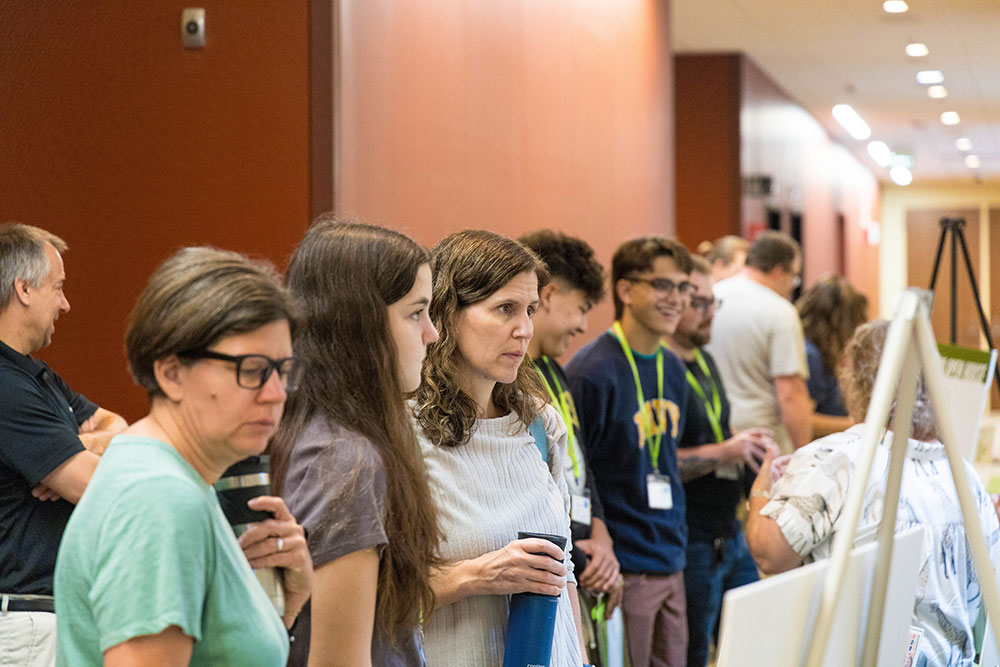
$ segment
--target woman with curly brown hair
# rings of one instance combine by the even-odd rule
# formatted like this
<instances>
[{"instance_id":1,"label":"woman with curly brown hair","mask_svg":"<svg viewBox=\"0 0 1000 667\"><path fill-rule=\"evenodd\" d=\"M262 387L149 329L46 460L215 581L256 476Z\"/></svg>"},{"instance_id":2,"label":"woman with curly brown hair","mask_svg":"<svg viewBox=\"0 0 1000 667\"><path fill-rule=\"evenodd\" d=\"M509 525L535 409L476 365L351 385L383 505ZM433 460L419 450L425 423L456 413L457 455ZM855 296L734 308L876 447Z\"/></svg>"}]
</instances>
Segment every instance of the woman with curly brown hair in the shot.
<instances>
[{"instance_id":1,"label":"woman with curly brown hair","mask_svg":"<svg viewBox=\"0 0 1000 667\"><path fill-rule=\"evenodd\" d=\"M428 316L431 282L427 251L402 234L382 227L322 217L314 223L294 253L286 277L289 289L304 302L307 317L294 339L296 353L308 369L297 392L289 400L281 426L271 445L273 481L308 533L308 543L316 568L312 600L300 619L290 665L309 666L412 667L423 665L419 625L434 606L429 572L436 563L438 536L434 510L404 396L416 389L427 344L438 338Z\"/></svg>"},{"instance_id":2,"label":"woman with curly brown hair","mask_svg":"<svg viewBox=\"0 0 1000 667\"><path fill-rule=\"evenodd\" d=\"M808 389L815 406L812 421L814 438L845 430L853 424L844 403L837 377L842 354L855 329L867 320L868 298L856 290L841 276L827 273L801 295L796 304L803 325L809 374Z\"/></svg>"},{"instance_id":3,"label":"woman with curly brown hair","mask_svg":"<svg viewBox=\"0 0 1000 667\"><path fill-rule=\"evenodd\" d=\"M438 667L499 666L503 660L510 594L528 592L558 596L551 667L579 667L583 662L577 598L568 552L543 539L515 539L519 530L569 537L568 490L562 473L568 433L556 410L545 402L544 388L525 358L533 330L531 318L539 303L538 288L549 280L543 262L521 244L488 231L469 230L449 235L432 249L433 290L431 317L441 336L438 342L430 346L413 406L419 430L418 437L444 538L439 548L445 564L431 576L438 607L425 627L427 662ZM528 427L534 423L545 427L546 461Z\"/></svg>"}]
</instances>

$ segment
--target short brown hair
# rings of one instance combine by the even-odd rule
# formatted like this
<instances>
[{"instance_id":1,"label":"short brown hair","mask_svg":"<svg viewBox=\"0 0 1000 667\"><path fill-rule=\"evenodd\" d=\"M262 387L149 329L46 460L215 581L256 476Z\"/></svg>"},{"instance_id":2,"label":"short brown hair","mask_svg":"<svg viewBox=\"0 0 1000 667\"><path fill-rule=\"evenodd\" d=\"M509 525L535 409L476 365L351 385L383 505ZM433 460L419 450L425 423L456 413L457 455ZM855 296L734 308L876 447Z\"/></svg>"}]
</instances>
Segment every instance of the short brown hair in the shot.
<instances>
[{"instance_id":1,"label":"short brown hair","mask_svg":"<svg viewBox=\"0 0 1000 667\"><path fill-rule=\"evenodd\" d=\"M50 270L49 261L45 251L45 245L50 244L60 253L66 252L68 246L62 239L43 229L21 223L0 223L0 313L6 309L14 293L14 281L20 279L33 287L38 287Z\"/></svg>"},{"instance_id":2,"label":"short brown hair","mask_svg":"<svg viewBox=\"0 0 1000 667\"><path fill-rule=\"evenodd\" d=\"M790 270L795 258L801 256L801 249L798 243L789 235L779 231L769 230L761 233L755 240L747 253L746 265L765 273L769 272L777 266L781 266L786 270Z\"/></svg>"},{"instance_id":3,"label":"short brown hair","mask_svg":"<svg viewBox=\"0 0 1000 667\"><path fill-rule=\"evenodd\" d=\"M691 254L690 257L692 265L691 273L698 273L703 275L712 276L712 269L711 264L707 258L701 255L695 254Z\"/></svg>"},{"instance_id":4,"label":"short brown hair","mask_svg":"<svg viewBox=\"0 0 1000 667\"><path fill-rule=\"evenodd\" d=\"M857 328L867 320L868 299L865 295L854 289L844 277L836 274L825 274L802 294L796 303L802 323L805 336L819 349L824 369L831 374L835 373L839 357Z\"/></svg>"},{"instance_id":5,"label":"short brown hair","mask_svg":"<svg viewBox=\"0 0 1000 667\"><path fill-rule=\"evenodd\" d=\"M615 318L620 319L625 308L618 295L615 286L619 280L640 272L652 270L652 266L656 258L663 256L670 257L681 272L690 274L692 268L691 255L681 243L674 239L656 235L652 235L629 240L620 245L614 254L612 261L612 269L611 284L615 310Z\"/></svg>"},{"instance_id":6,"label":"short brown hair","mask_svg":"<svg viewBox=\"0 0 1000 667\"><path fill-rule=\"evenodd\" d=\"M238 253L206 247L189 247L179 251L166 260L151 276L129 317L126 335L126 348L130 372L151 397L162 393L154 375L154 362L172 355L204 350L223 337L251 332L272 322L286 319L294 332L299 309L296 302L281 284L278 274L270 264L251 260Z\"/></svg>"}]
</instances>

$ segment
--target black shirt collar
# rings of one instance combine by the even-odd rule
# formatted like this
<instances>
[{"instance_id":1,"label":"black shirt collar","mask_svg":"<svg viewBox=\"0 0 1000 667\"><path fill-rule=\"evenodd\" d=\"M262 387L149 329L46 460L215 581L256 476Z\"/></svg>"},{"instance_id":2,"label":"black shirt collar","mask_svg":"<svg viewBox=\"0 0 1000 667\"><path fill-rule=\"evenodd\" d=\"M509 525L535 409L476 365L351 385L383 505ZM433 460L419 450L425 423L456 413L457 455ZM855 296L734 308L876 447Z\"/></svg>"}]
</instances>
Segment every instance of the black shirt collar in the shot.
<instances>
[{"instance_id":1,"label":"black shirt collar","mask_svg":"<svg viewBox=\"0 0 1000 667\"><path fill-rule=\"evenodd\" d=\"M8 361L33 377L41 375L47 368L45 364L27 355L22 354L0 341L0 358Z\"/></svg>"}]
</instances>

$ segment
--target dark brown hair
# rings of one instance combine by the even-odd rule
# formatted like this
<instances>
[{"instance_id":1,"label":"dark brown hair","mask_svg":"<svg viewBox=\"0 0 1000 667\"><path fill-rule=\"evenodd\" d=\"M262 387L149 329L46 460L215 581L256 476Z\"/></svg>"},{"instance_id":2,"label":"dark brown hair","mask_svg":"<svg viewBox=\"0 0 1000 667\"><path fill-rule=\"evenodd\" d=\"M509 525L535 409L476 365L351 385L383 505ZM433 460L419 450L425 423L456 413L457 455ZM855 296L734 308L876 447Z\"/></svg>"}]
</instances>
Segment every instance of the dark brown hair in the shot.
<instances>
[{"instance_id":1,"label":"dark brown hair","mask_svg":"<svg viewBox=\"0 0 1000 667\"><path fill-rule=\"evenodd\" d=\"M475 401L458 387L457 366L460 354L455 328L457 314L465 308L488 298L521 273L534 272L538 278L539 288L547 284L549 277L542 261L530 250L518 242L485 230L466 230L446 236L432 250L433 293L430 314L440 336L438 341L430 346L423 365L422 382L416 393L416 417L428 440L438 446L459 446L468 442L479 411ZM522 363L514 383L496 383L491 397L499 409L516 413L527 426L547 399L538 376L527 363Z\"/></svg>"},{"instance_id":2,"label":"dark brown hair","mask_svg":"<svg viewBox=\"0 0 1000 667\"><path fill-rule=\"evenodd\" d=\"M137 383L152 397L162 393L155 377L154 362L176 354L206 349L223 337L251 332L275 321L288 320L294 337L299 310L297 302L283 287L275 270L270 264L252 260L235 252L206 247L189 247L179 251L166 260L151 276L129 317L126 335L126 348L130 372Z\"/></svg>"},{"instance_id":3,"label":"dark brown hair","mask_svg":"<svg viewBox=\"0 0 1000 667\"><path fill-rule=\"evenodd\" d=\"M611 289L615 308L615 318L620 319L625 308L619 297L615 286L618 280L629 277L637 273L651 270L656 257L666 256L671 258L679 271L690 274L692 267L690 254L684 246L674 239L653 235L630 240L620 245L614 254L612 261Z\"/></svg>"},{"instance_id":4,"label":"dark brown hair","mask_svg":"<svg viewBox=\"0 0 1000 667\"><path fill-rule=\"evenodd\" d=\"M379 452L387 480L384 526L388 541L380 557L376 601L376 625L385 641L393 643L433 610L434 600L429 571L438 564L437 548L439 537L435 511L398 374L398 354L389 326L387 307L405 296L413 287L419 267L428 262L427 252L406 236L392 230L358 222L342 222L326 214L315 221L293 254L285 279L290 290L303 301L307 313L300 331L293 340L295 353L309 369L288 401L282 422L270 445L274 491L280 494L291 453L304 428L316 417L342 426L367 438Z\"/></svg>"},{"instance_id":5,"label":"dark brown hair","mask_svg":"<svg viewBox=\"0 0 1000 667\"><path fill-rule=\"evenodd\" d=\"M833 274L826 274L803 293L796 303L801 318L805 336L815 344L819 350L824 368L830 374L836 373L838 359L857 327L867 320L868 301L866 296L856 290L841 276Z\"/></svg>"}]
</instances>

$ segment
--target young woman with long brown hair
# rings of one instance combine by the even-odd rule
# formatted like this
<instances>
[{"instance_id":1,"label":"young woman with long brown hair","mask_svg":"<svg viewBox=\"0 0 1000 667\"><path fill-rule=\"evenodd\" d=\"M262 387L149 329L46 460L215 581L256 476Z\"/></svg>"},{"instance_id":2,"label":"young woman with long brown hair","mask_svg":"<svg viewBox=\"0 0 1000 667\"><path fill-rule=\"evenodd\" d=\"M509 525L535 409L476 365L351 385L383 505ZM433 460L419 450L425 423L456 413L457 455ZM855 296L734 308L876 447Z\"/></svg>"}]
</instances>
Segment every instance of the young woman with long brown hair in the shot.
<instances>
[{"instance_id":1,"label":"young woman with long brown hair","mask_svg":"<svg viewBox=\"0 0 1000 667\"><path fill-rule=\"evenodd\" d=\"M442 338L429 348L421 384L412 403L419 428L418 437L444 538L440 554L446 563L434 570L432 580L438 608L425 628L428 662L436 667L464 667L502 664L510 594L527 592L558 596L551 667L578 667L584 662L575 583L566 551L543 539L516 539L519 530L570 537L569 496L562 468L567 449L567 430L556 410L546 403L541 381L525 359L532 332L531 316L539 305L538 287L549 279L543 262L523 245L488 231L468 230L449 235L432 249L433 289L431 317ZM528 429L538 418L545 431L546 460L539 454L542 447Z\"/></svg>"},{"instance_id":2,"label":"young woman with long brown hair","mask_svg":"<svg viewBox=\"0 0 1000 667\"><path fill-rule=\"evenodd\" d=\"M438 338L427 313L432 293L427 251L402 234L380 227L322 217L314 223L294 253L285 278L290 291L305 303L306 319L293 341L296 354L307 369L296 393L289 399L282 422L271 448L273 481L306 531L315 569L313 596L298 625L290 665L307 665L384 666L424 665L418 624L434 607L429 571L435 566L438 535L433 506L403 396L417 388L426 346Z\"/></svg>"}]
</instances>

